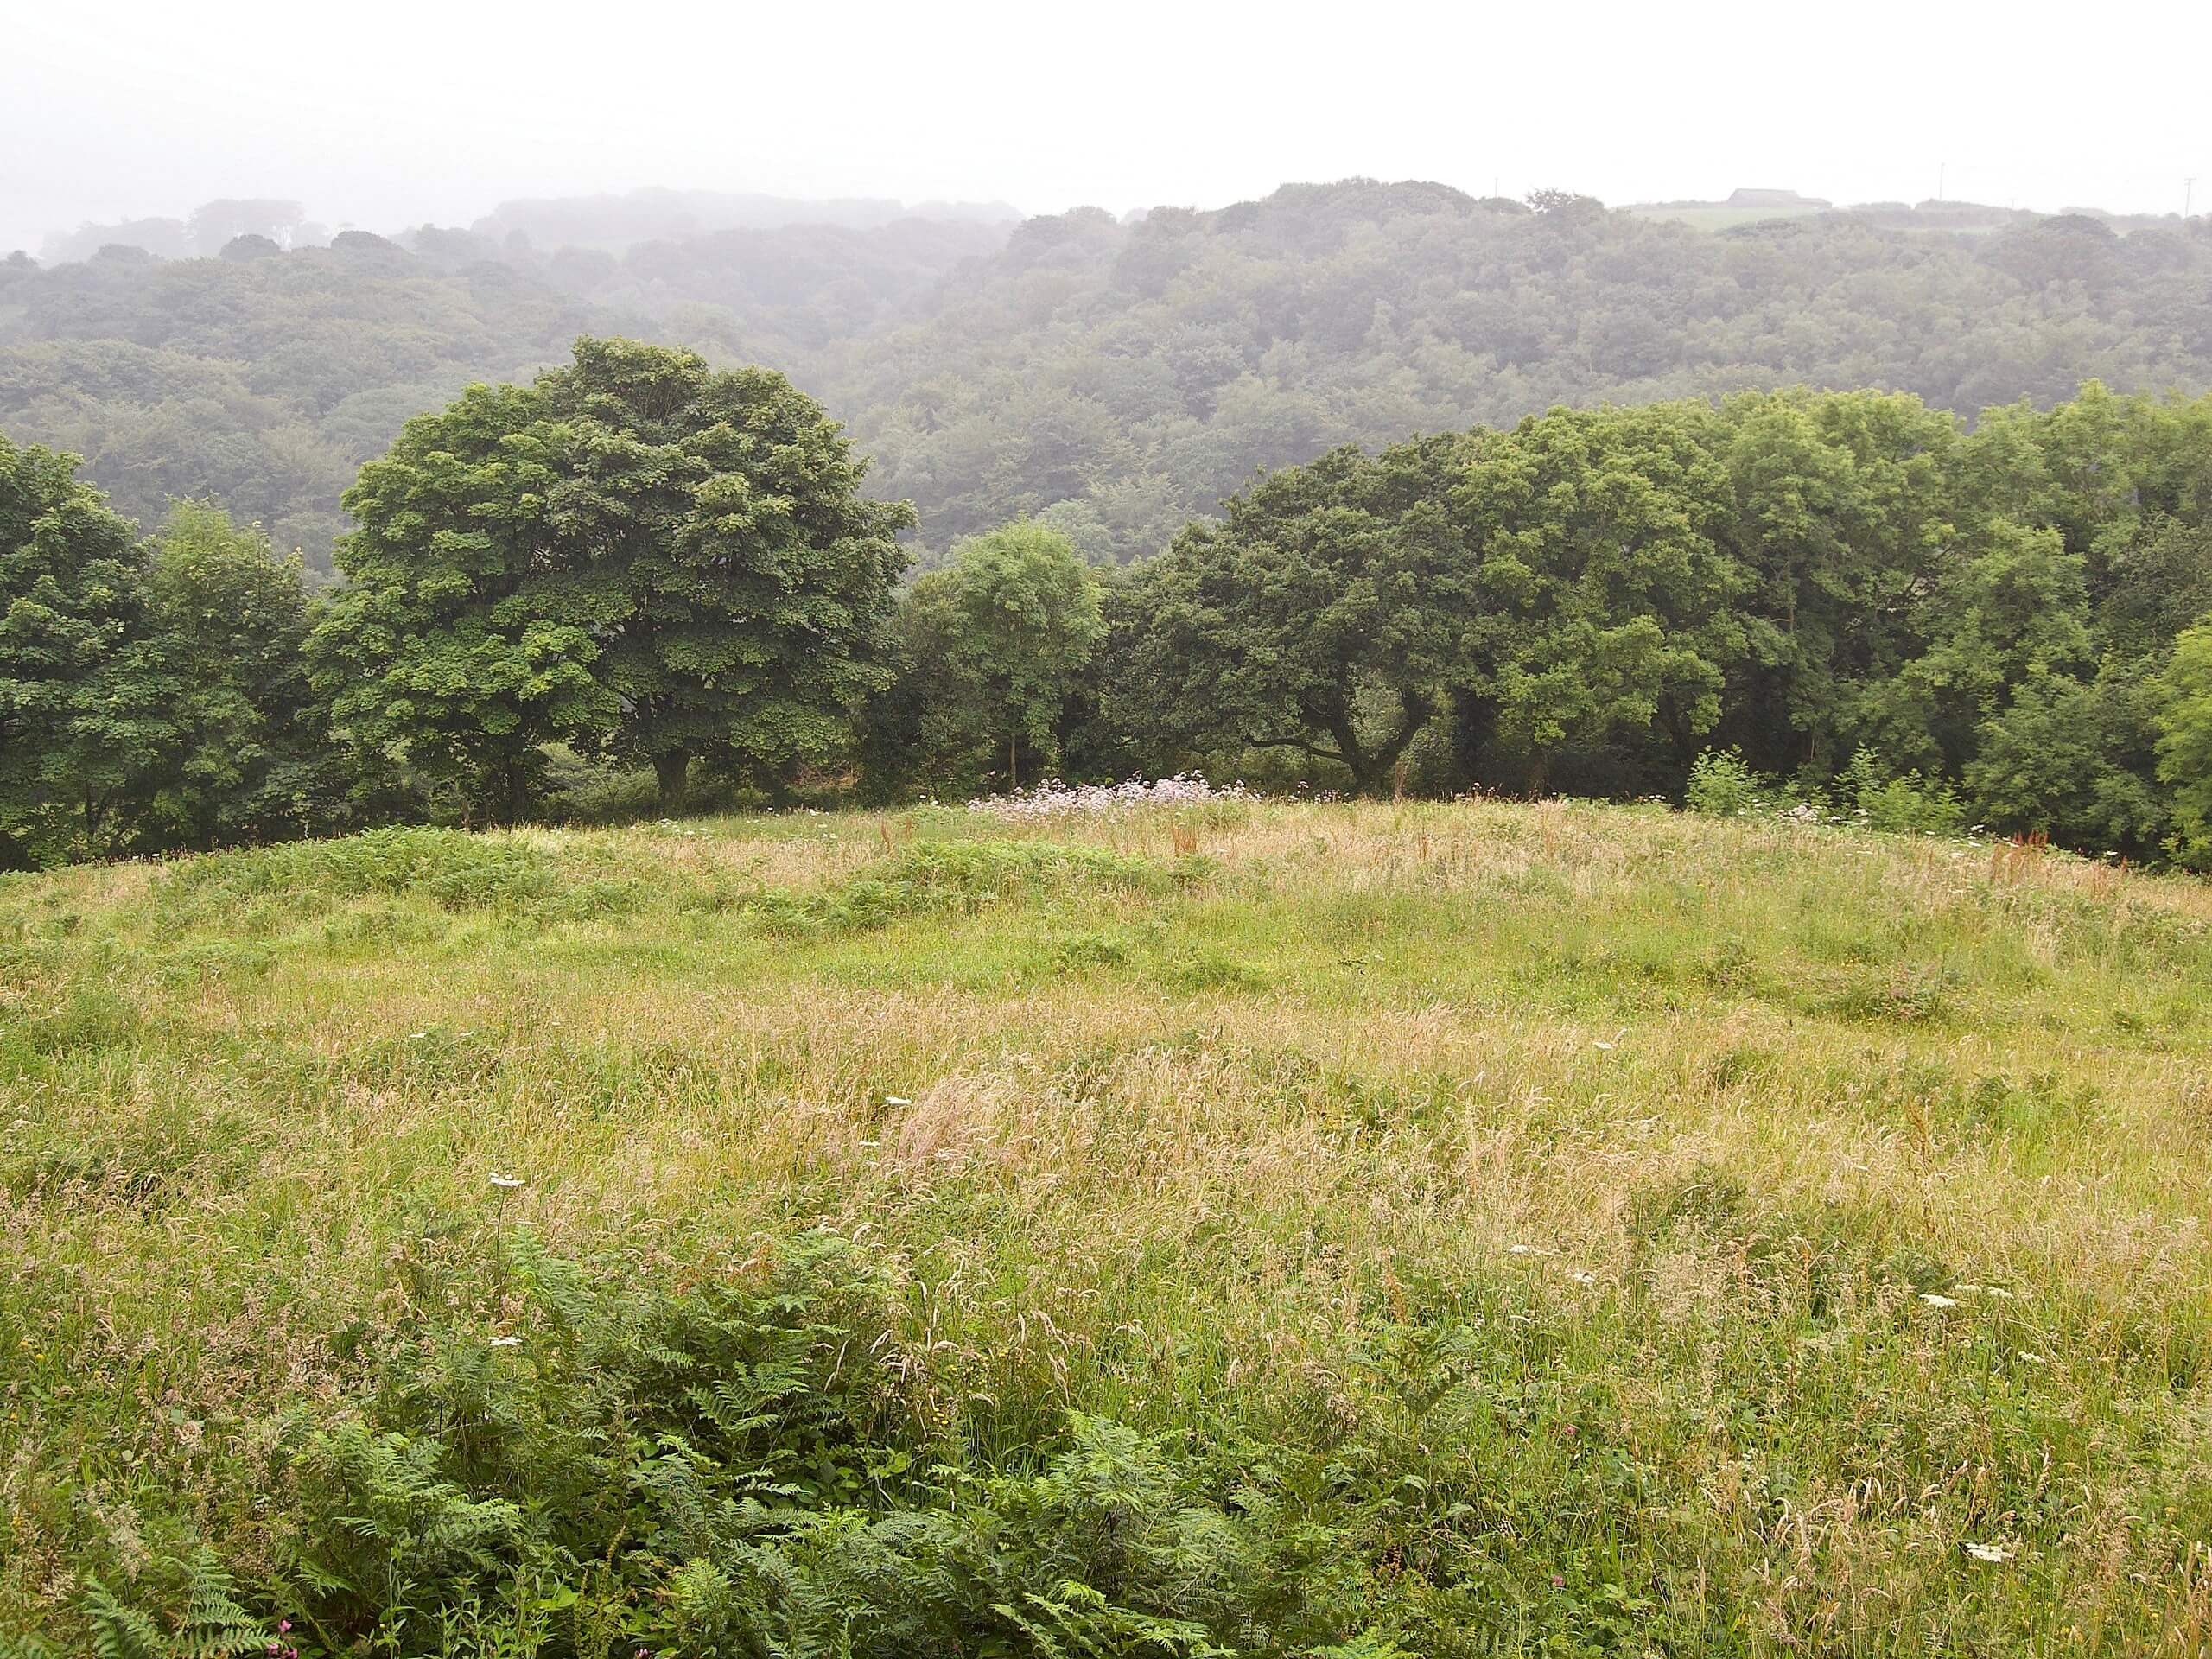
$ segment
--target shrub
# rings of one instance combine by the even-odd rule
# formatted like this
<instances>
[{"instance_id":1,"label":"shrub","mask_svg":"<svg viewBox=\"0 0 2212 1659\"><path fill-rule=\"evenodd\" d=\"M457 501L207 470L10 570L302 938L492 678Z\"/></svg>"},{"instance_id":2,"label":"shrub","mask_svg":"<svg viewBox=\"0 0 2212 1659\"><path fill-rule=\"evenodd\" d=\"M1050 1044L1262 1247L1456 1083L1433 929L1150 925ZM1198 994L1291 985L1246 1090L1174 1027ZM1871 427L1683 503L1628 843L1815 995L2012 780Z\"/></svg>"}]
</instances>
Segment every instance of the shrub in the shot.
<instances>
[{"instance_id":1,"label":"shrub","mask_svg":"<svg viewBox=\"0 0 2212 1659\"><path fill-rule=\"evenodd\" d=\"M1777 810L1778 795L1776 786L1751 770L1738 749L1724 751L1707 750L1700 754L1691 769L1684 798L1688 810L1703 816L1726 817L1759 816Z\"/></svg>"},{"instance_id":2,"label":"shrub","mask_svg":"<svg viewBox=\"0 0 2212 1659\"><path fill-rule=\"evenodd\" d=\"M1861 748L1838 777L1838 792L1866 828L1891 834L1956 835L1966 827L1966 813L1956 789L1947 781L1926 779L1917 770L1894 776L1885 776L1874 752Z\"/></svg>"},{"instance_id":3,"label":"shrub","mask_svg":"<svg viewBox=\"0 0 2212 1659\"><path fill-rule=\"evenodd\" d=\"M527 1236L511 1240L507 1313L528 1334L495 1339L482 1325L496 1299L450 1285L437 1313L400 1332L352 1399L302 1409L280 1444L290 1495L276 1564L244 1586L206 1553L141 1576L130 1597L91 1580L79 1611L115 1652L259 1652L274 1630L305 1659L348 1653L562 1652L636 1651L705 1656L1111 1653L1182 1659L1245 1651L1392 1653L1353 1605L1331 1605L1353 1533L1376 1500L1317 1481L1318 1455L1291 1445L1248 1446L1217 1425L1168 1438L1071 1410L1043 1439L994 1463L940 1425L893 1346L889 1281L836 1234L808 1231L773 1241L771 1266L713 1273L688 1292L647 1287L545 1255Z\"/></svg>"}]
</instances>

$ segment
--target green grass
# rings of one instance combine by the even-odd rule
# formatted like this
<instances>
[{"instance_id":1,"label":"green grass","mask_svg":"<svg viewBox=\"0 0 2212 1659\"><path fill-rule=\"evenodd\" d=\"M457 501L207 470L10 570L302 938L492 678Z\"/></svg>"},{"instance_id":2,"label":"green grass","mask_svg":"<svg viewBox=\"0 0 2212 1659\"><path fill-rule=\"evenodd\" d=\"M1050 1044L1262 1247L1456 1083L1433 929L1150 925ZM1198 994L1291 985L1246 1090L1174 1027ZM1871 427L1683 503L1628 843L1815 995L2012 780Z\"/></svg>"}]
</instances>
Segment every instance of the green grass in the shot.
<instances>
[{"instance_id":1,"label":"green grass","mask_svg":"<svg viewBox=\"0 0 2212 1659\"><path fill-rule=\"evenodd\" d=\"M795 815L479 837L429 830L0 883L0 1651L511 1654L2201 1653L2212 1637L2212 1266L2203 1238L2212 1106L2212 887L1986 846L1553 804L1274 807L1015 829L976 814Z\"/></svg>"}]
</instances>

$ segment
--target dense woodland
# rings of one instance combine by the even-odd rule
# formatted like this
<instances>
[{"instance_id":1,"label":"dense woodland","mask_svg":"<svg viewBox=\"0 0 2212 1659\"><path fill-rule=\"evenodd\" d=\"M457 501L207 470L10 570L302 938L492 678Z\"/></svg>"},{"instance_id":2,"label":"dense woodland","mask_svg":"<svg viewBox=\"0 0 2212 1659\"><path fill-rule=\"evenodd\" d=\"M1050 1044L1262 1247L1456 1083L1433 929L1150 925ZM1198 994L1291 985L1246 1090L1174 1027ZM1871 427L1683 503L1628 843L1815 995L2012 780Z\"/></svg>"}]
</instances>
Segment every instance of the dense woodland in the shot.
<instances>
[{"instance_id":1,"label":"dense woodland","mask_svg":"<svg viewBox=\"0 0 2212 1659\"><path fill-rule=\"evenodd\" d=\"M0 859L11 865L266 840L416 817L512 822L543 810L566 770L649 768L664 810L686 804L696 777L773 800L824 787L886 799L1013 788L1048 773L1101 779L1188 768L1358 792L1663 794L1711 810L1834 810L1897 829L1989 828L2135 858L2212 862L2212 399L2118 396L2095 383L2045 411L2024 400L1964 421L1904 393L1786 391L1574 410L1324 455L1262 477L1147 561L1102 569L1050 518L1020 518L968 538L901 591L912 509L863 494L864 461L837 423L781 376L632 340L580 340L568 365L524 385L478 385L412 422L346 490L337 588L315 594L302 563L212 504L183 503L145 540L54 451L0 441Z\"/></svg>"},{"instance_id":2,"label":"dense woodland","mask_svg":"<svg viewBox=\"0 0 2212 1659\"><path fill-rule=\"evenodd\" d=\"M1528 203L1471 197L1441 186L1357 181L1294 188L1213 213L1162 208L1125 223L1092 208L1008 226L987 209L935 209L886 222L884 204L843 204L806 224L748 225L741 200L512 204L469 230L423 227L399 239L305 226L290 203L212 203L188 219L91 228L54 251L89 257L0 263L0 431L76 454L124 514L151 526L175 498L213 499L327 575L346 487L413 413L445 404L470 382L517 380L563 360L580 332L680 342L720 365L771 365L837 414L873 461L870 492L916 507L922 564L941 562L953 540L1027 516L1064 531L1090 560L1121 564L1154 554L1260 469L1303 463L1345 442L1373 448L1414 434L1506 425L1559 404L1636 403L1794 385L1893 388L1962 414L2025 398L2049 405L2093 378L2122 391L2212 387L2212 230L2205 219L2115 232L2087 214L2006 222L1969 234L1956 214L1837 212L1707 232L1549 192Z\"/></svg>"}]
</instances>

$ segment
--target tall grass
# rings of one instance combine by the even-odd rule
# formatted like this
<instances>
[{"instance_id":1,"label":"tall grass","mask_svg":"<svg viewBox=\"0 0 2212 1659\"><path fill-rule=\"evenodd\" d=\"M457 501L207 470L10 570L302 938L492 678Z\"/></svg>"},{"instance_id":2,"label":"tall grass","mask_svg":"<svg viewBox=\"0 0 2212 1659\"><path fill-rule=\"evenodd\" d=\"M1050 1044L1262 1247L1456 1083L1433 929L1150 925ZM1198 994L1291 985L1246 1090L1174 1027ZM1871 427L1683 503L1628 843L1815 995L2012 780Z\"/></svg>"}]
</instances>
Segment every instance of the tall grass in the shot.
<instances>
[{"instance_id":1,"label":"tall grass","mask_svg":"<svg viewBox=\"0 0 2212 1659\"><path fill-rule=\"evenodd\" d=\"M1809 825L1552 804L1244 806L1005 823L963 812L759 817L479 837L432 830L0 882L0 1651L622 1654L2199 1652L2212 1637L2211 1269L2203 1234L2212 1103L2212 889L2045 855Z\"/></svg>"}]
</instances>

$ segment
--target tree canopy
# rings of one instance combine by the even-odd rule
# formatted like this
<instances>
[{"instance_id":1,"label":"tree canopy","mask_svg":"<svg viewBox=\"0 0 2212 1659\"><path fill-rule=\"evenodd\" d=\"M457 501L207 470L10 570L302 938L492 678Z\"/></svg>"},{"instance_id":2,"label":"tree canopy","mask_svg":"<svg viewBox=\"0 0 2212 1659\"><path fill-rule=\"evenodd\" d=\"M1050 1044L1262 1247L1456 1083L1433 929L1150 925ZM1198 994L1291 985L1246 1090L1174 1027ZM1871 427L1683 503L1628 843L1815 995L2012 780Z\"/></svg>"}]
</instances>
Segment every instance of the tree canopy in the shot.
<instances>
[{"instance_id":1,"label":"tree canopy","mask_svg":"<svg viewBox=\"0 0 2212 1659\"><path fill-rule=\"evenodd\" d=\"M444 410L411 421L388 454L365 466L345 502L359 524L338 554L347 583L327 608L310 644L316 675L344 741L467 792L485 811L513 817L525 810L549 742L652 763L667 804L682 801L694 757L706 756L733 772L772 778L841 742L855 706L886 677L880 664L906 510L859 499L862 467L833 421L779 376L760 369L715 373L696 355L624 340L579 340L570 365L524 387L474 387Z\"/></svg>"},{"instance_id":2,"label":"tree canopy","mask_svg":"<svg viewBox=\"0 0 2212 1659\"><path fill-rule=\"evenodd\" d=\"M0 868L36 861L70 842L105 850L113 810L136 758L159 750L148 709L125 671L127 653L145 609L146 555L127 524L74 474L73 459L0 439Z\"/></svg>"},{"instance_id":3,"label":"tree canopy","mask_svg":"<svg viewBox=\"0 0 2212 1659\"><path fill-rule=\"evenodd\" d=\"M868 760L880 783L979 788L993 784L1007 789L1055 766L1061 758L1061 736L1094 651L1105 632L1099 579L1065 534L1027 520L957 543L950 564L919 576L900 606L897 677L870 713Z\"/></svg>"},{"instance_id":4,"label":"tree canopy","mask_svg":"<svg viewBox=\"0 0 2212 1659\"><path fill-rule=\"evenodd\" d=\"M1436 186L1356 181L1294 187L1211 213L1161 207L1126 223L1090 208L1013 225L947 216L747 227L665 201L634 204L644 214L541 211L391 240L350 232L320 247L275 203L215 204L196 232L283 240L285 251L248 259L99 257L58 266L0 265L0 429L78 451L125 514L154 524L172 497L212 497L327 569L346 483L417 410L447 403L470 382L528 379L581 332L683 341L715 363L772 362L846 419L884 497L913 500L928 550L1021 517L1052 524L1109 562L1149 556L1262 468L1303 463L1345 442L1374 449L1413 432L1508 427L1558 404L1637 404L1789 386L1892 388L1961 415L2024 398L2047 407L2092 377L2123 391L2212 388L2212 219L2137 226L2122 237L2090 219L2013 217L1974 234L1937 215L1837 212L1708 232L1561 195L1541 212ZM110 226L105 236L175 253L197 247L179 220L173 232Z\"/></svg>"}]
</instances>

